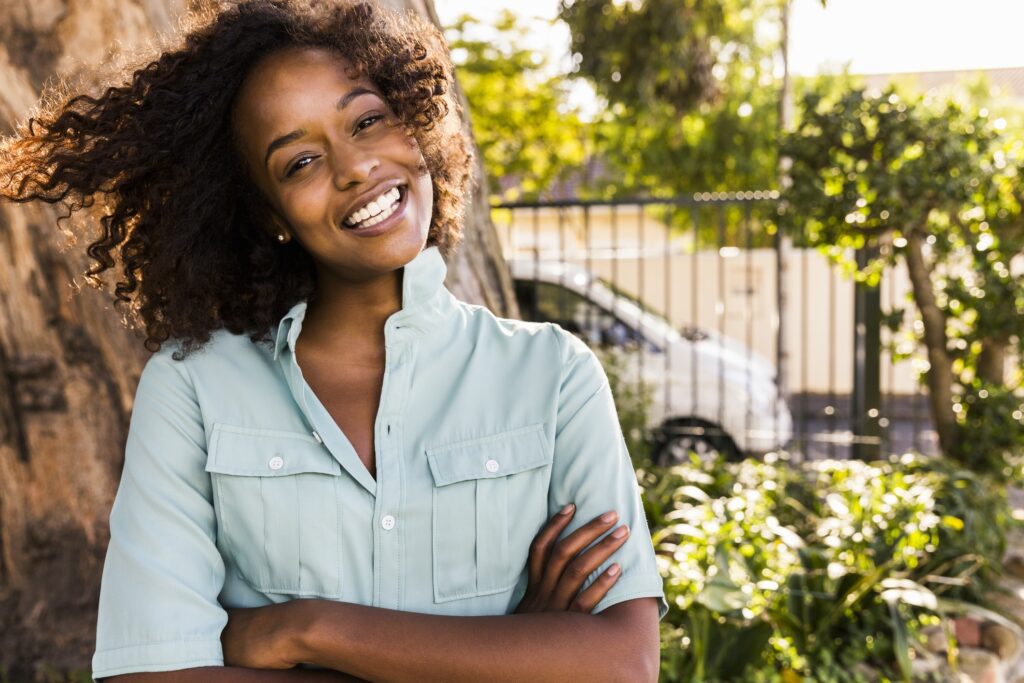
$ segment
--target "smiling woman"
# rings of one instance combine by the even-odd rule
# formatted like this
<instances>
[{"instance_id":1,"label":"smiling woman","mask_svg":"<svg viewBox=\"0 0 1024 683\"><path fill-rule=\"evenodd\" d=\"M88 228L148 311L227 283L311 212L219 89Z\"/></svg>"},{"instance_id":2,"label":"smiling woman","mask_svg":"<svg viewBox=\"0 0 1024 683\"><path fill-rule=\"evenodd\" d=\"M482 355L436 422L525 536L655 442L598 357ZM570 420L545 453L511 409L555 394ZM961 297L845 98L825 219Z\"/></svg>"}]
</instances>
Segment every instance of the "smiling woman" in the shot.
<instances>
[{"instance_id":1,"label":"smiling woman","mask_svg":"<svg viewBox=\"0 0 1024 683\"><path fill-rule=\"evenodd\" d=\"M145 329L151 351L172 337L183 340L185 354L206 342L212 330L222 328L261 336L297 300L312 295L316 280L312 254L299 247L278 249L273 210L277 198L309 191L303 168L317 159L295 159L294 139L302 135L302 116L285 129L265 130L258 157L242 158L238 153L238 136L319 98L298 79L290 83L266 56L289 48L308 47L322 65L325 53L338 54L337 77L352 85L351 74L372 96L353 90L338 115L362 121L374 106L416 144L433 188L428 241L447 256L461 240L461 223L471 171L471 144L461 130L450 90L451 67L440 31L413 16L379 11L374 3L265 1L232 4L221 14L197 14L182 33L180 48L166 50L126 81L95 97L68 89L43 98L40 113L0 149L0 196L19 201L64 202L74 209L94 200L103 205L100 236L86 249L95 262L85 274L92 283L115 264L122 267L115 298ZM268 100L269 112L253 113L240 129L230 125L243 80L259 91L249 74L262 67L261 73L274 72L287 91ZM271 141L286 133L291 147L289 184L280 175L270 179L264 156L274 150L272 161L284 165L283 151L266 149ZM323 145L323 129L307 133L301 142ZM337 95L319 102L322 109L340 105ZM194 254L188 269L180 268L186 254ZM282 191L265 192L270 180Z\"/></svg>"},{"instance_id":2,"label":"smiling woman","mask_svg":"<svg viewBox=\"0 0 1024 683\"><path fill-rule=\"evenodd\" d=\"M93 676L136 681L437 680L454 681L655 680L658 668L658 619L668 612L642 506L606 375L590 348L558 326L506 319L458 299L445 287L446 257L458 243L470 172L470 144L459 123L447 50L437 28L366 2L248 0L203 17L183 34L183 43L98 96L63 94L0 146L0 195L14 201L62 202L72 211L100 203L102 236L88 247L93 277L119 264L124 276L115 293L145 327L151 355L136 391L101 586Z\"/></svg>"},{"instance_id":3,"label":"smiling woman","mask_svg":"<svg viewBox=\"0 0 1024 683\"><path fill-rule=\"evenodd\" d=\"M374 82L360 74L351 60L330 49L315 47L281 48L255 62L233 105L233 125L237 147L252 180L269 200L269 219L277 226L279 240L297 239L321 269L341 274L347 281L392 272L414 258L427 240L433 201L431 177L415 137L409 135Z\"/></svg>"}]
</instances>

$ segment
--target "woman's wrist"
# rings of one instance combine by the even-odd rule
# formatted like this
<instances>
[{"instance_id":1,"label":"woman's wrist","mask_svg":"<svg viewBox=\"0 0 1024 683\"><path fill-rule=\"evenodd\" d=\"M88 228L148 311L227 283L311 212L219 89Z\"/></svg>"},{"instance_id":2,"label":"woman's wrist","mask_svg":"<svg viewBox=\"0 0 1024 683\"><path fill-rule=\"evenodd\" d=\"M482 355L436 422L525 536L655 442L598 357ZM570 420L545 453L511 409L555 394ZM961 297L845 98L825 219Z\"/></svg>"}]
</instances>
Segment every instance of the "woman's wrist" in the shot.
<instances>
[{"instance_id":1,"label":"woman's wrist","mask_svg":"<svg viewBox=\"0 0 1024 683\"><path fill-rule=\"evenodd\" d=\"M336 656L341 647L339 625L346 623L344 618L339 616L339 612L344 610L344 603L319 599L301 599L290 601L293 608L289 614L285 628L286 638L286 646L295 657L296 661L317 666L330 666L322 661L320 643L322 643L325 626L330 623L331 652ZM328 611L334 616L328 618Z\"/></svg>"}]
</instances>

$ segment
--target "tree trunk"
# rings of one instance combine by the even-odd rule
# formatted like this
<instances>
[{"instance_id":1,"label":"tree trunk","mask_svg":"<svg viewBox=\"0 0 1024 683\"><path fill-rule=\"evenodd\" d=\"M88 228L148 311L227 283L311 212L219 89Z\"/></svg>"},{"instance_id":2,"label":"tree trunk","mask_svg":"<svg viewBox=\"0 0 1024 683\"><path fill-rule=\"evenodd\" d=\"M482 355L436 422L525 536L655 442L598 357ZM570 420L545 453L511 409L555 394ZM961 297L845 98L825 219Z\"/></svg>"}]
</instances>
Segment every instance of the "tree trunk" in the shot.
<instances>
[{"instance_id":1,"label":"tree trunk","mask_svg":"<svg viewBox=\"0 0 1024 683\"><path fill-rule=\"evenodd\" d=\"M952 362L947 349L946 320L937 304L931 278L931 269L924 257L920 230L910 230L907 235L906 260L914 298L922 317L925 344L928 354L929 367L927 374L930 409L937 432L942 453L948 456L954 456L958 453L956 441L955 419L952 409Z\"/></svg>"},{"instance_id":2,"label":"tree trunk","mask_svg":"<svg viewBox=\"0 0 1024 683\"><path fill-rule=\"evenodd\" d=\"M33 680L49 669L88 669L92 653L100 573L106 544L108 516L119 477L135 386L147 356L140 339L123 327L111 306L111 296L86 287L80 297L73 279L89 265L81 244L64 251L55 212L50 206L0 204L0 673L7 669L13 680ZM105 62L110 44L131 50L156 44L158 34L173 31L178 17L190 8L185 0L5 0L0 3L0 134L12 134L15 122L28 117L45 81ZM450 264L448 284L459 298L486 305L500 315L517 315L511 284L487 210L486 183L481 182L466 222L464 242ZM409 7L437 22L430 0L388 0L391 7Z\"/></svg>"},{"instance_id":3,"label":"tree trunk","mask_svg":"<svg viewBox=\"0 0 1024 683\"><path fill-rule=\"evenodd\" d=\"M1010 339L1005 336L983 339L977 363L977 376L988 384L1003 386L1005 382L1005 358Z\"/></svg>"}]
</instances>

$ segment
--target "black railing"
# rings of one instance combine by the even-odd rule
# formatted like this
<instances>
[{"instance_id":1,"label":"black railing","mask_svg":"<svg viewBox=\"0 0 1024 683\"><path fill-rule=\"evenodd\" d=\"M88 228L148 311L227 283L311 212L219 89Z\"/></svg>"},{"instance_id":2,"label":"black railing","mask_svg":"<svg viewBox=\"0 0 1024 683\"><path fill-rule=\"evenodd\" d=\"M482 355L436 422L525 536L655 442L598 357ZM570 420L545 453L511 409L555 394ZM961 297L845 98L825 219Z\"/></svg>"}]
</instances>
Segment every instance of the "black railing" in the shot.
<instances>
[{"instance_id":1,"label":"black railing","mask_svg":"<svg viewBox=\"0 0 1024 683\"><path fill-rule=\"evenodd\" d=\"M493 216L517 282L517 295L524 318L555 321L598 346L632 352L618 354L634 365L627 374L657 392L650 427L664 453L681 453L694 445L715 450L757 451L787 449L797 457L864 457L908 450L937 451L920 384L909 377L906 362L866 363L864 352L879 353L863 321L878 321L878 296L859 291L816 251L783 244L775 225L777 192L752 191L729 193L703 193L667 199L571 200L495 204ZM885 275L881 292L889 308L894 307L901 274L895 270ZM671 331L666 335L656 319L660 311ZM637 316L633 305L652 311L652 317ZM766 398L766 378L771 384L771 396Z\"/></svg>"}]
</instances>

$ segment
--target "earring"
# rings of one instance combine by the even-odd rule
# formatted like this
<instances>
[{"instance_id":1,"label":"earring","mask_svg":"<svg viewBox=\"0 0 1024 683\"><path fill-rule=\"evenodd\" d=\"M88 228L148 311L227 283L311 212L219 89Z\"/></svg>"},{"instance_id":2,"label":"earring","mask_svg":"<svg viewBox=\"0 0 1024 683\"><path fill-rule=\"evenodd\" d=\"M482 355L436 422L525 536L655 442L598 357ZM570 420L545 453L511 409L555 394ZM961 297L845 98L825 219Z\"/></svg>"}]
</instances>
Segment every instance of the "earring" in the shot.
<instances>
[{"instance_id":1,"label":"earring","mask_svg":"<svg viewBox=\"0 0 1024 683\"><path fill-rule=\"evenodd\" d=\"M278 234L277 237L278 241L282 243L286 242L286 236L283 234Z\"/></svg>"}]
</instances>

